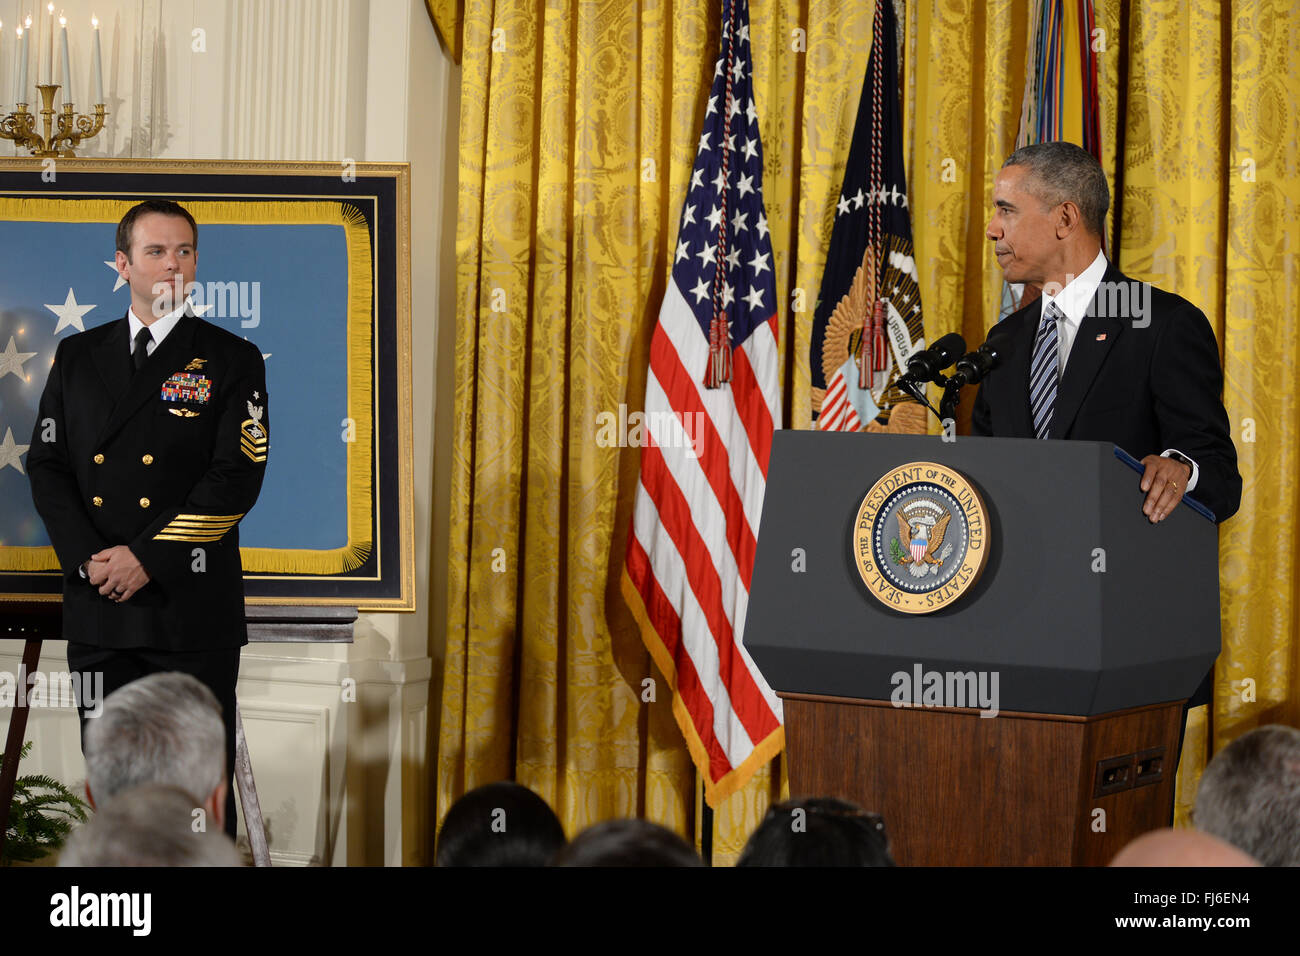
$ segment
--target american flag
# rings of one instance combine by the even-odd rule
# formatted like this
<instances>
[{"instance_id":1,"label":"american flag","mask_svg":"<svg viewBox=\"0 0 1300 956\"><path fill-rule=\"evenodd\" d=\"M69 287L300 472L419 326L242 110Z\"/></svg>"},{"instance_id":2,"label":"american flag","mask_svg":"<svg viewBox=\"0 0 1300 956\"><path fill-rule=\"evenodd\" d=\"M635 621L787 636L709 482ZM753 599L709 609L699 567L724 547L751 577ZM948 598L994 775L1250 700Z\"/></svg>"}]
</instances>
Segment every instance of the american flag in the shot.
<instances>
[{"instance_id":1,"label":"american flag","mask_svg":"<svg viewBox=\"0 0 1300 956\"><path fill-rule=\"evenodd\" d=\"M776 301L771 241L762 198L762 155L753 89L747 0L723 0L721 45L677 237L672 272L652 340L645 404L648 425L622 587L652 657L672 685L674 713L703 779L706 800L712 807L735 791L783 746L782 706L743 647L742 638L772 436L781 418Z\"/></svg>"}]
</instances>

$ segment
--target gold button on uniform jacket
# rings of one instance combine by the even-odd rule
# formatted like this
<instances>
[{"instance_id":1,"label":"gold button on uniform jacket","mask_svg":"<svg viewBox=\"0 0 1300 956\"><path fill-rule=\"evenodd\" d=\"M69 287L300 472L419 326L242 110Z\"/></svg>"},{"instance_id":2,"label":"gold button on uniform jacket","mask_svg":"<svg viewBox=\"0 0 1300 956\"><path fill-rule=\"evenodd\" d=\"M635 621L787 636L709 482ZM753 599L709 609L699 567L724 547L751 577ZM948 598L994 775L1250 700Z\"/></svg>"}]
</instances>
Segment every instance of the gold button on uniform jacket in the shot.
<instances>
[{"instance_id":1,"label":"gold button on uniform jacket","mask_svg":"<svg viewBox=\"0 0 1300 956\"><path fill-rule=\"evenodd\" d=\"M59 344L42 398L27 463L34 498L64 572L63 625L65 639L110 648L143 647L179 651L237 647L247 643L238 523L252 509L261 488L269 446L269 420L263 359L255 345L187 313L137 371L133 370L127 318L67 338ZM105 599L79 572L79 566L98 550L126 544L150 576L150 582L125 603Z\"/></svg>"}]
</instances>

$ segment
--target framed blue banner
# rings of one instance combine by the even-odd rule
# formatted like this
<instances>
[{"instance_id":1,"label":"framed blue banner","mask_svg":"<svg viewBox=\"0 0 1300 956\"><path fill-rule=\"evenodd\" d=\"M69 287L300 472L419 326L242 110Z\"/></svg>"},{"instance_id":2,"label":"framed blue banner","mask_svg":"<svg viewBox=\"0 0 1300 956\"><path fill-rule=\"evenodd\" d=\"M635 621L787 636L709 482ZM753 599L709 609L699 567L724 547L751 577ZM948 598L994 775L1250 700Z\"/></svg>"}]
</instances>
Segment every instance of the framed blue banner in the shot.
<instances>
[{"instance_id":1,"label":"framed blue banner","mask_svg":"<svg viewBox=\"0 0 1300 956\"><path fill-rule=\"evenodd\" d=\"M124 317L131 298L114 264L115 226L129 207L146 198L170 198L186 206L199 225L196 280L182 292L201 317L257 344L264 357L275 439L258 504L239 524L248 601L269 604L348 604L364 609L414 609L409 253L409 167L405 164L366 164L60 160L53 174L37 160L0 161L0 601L58 600L61 589L59 563L34 505L23 463L54 351L62 338Z\"/></svg>"}]
</instances>

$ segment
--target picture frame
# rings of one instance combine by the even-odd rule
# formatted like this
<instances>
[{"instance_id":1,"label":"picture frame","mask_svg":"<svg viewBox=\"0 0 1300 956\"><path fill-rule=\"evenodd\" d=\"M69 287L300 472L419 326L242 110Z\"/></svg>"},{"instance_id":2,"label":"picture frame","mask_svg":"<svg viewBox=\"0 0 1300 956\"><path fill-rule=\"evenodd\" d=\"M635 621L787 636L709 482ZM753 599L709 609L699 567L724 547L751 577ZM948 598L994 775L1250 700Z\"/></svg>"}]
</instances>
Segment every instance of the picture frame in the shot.
<instances>
[{"instance_id":1,"label":"picture frame","mask_svg":"<svg viewBox=\"0 0 1300 956\"><path fill-rule=\"evenodd\" d=\"M414 611L414 549L410 297L410 169L406 163L369 163L44 159L0 160L0 355L13 354L0 380L0 602L58 601L62 574L32 500L19 449L31 442L39 398L59 339L124 317L130 298L113 262L116 224L131 205L148 198L175 199L195 216L199 231L195 283L185 292L201 317L257 343L264 353L273 441L259 504L239 524L247 603L279 605L351 605L361 610Z\"/></svg>"}]
</instances>

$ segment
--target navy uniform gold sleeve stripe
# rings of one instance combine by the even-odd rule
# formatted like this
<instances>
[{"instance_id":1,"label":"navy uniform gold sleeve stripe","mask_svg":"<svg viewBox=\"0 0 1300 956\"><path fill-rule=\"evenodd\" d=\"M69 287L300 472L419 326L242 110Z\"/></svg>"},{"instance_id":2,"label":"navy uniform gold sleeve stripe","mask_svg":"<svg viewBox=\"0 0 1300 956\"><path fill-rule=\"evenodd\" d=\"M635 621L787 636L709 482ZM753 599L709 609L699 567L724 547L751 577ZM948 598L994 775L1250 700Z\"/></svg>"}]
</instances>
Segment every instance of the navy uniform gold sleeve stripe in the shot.
<instances>
[{"instance_id":1,"label":"navy uniform gold sleeve stripe","mask_svg":"<svg viewBox=\"0 0 1300 956\"><path fill-rule=\"evenodd\" d=\"M154 536L154 540L195 541L217 541L241 519L243 514L214 516L194 514L179 514Z\"/></svg>"}]
</instances>

